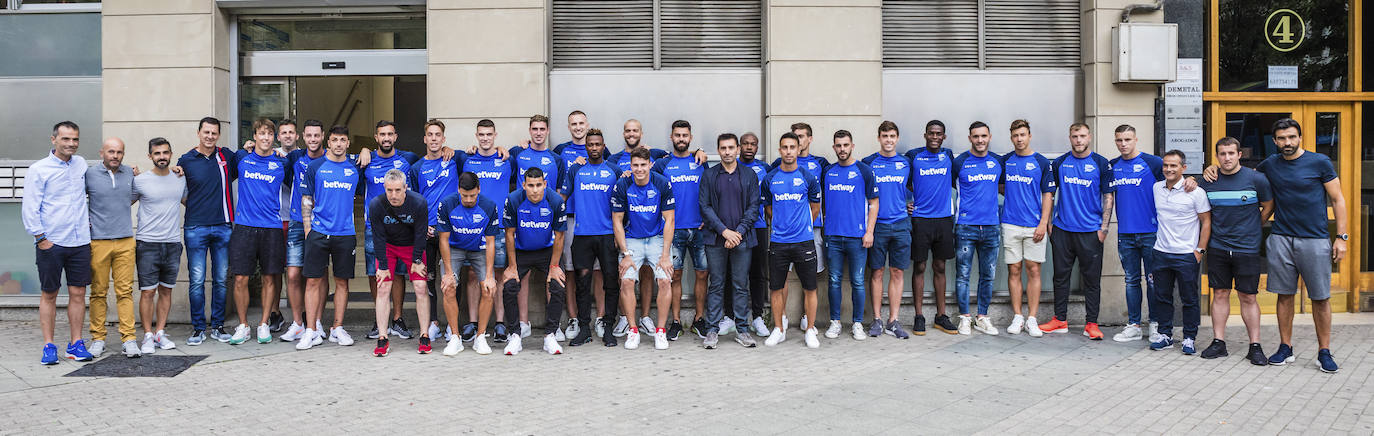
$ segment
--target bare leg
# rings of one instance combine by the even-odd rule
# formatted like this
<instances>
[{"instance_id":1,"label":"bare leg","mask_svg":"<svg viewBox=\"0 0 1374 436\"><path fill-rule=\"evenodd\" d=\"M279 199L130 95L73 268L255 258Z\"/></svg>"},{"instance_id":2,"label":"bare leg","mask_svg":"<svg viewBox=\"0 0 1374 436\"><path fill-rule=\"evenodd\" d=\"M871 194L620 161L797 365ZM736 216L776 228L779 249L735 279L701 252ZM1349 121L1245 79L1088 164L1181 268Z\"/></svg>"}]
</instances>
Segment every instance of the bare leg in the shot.
<instances>
[{"instance_id":1,"label":"bare leg","mask_svg":"<svg viewBox=\"0 0 1374 436\"><path fill-rule=\"evenodd\" d=\"M502 306L493 304L496 291L488 292L484 290L480 293L478 307L478 313L476 320L478 326L476 334L479 336L486 334L488 324L492 315L493 310L493 306L499 307Z\"/></svg>"},{"instance_id":2,"label":"bare leg","mask_svg":"<svg viewBox=\"0 0 1374 436\"><path fill-rule=\"evenodd\" d=\"M480 298L479 280L477 280L475 271L471 267L467 269L466 297L468 302L468 320L471 322L477 322L479 305L478 303ZM456 316L448 317L451 326L456 325ZM445 300L445 313L450 311L447 300ZM452 309L456 315L458 309L457 301ZM480 324L479 329L485 329L485 324Z\"/></svg>"},{"instance_id":3,"label":"bare leg","mask_svg":"<svg viewBox=\"0 0 1374 436\"><path fill-rule=\"evenodd\" d=\"M262 281L263 285L262 296L262 311L260 324L267 324L271 313L275 311L278 306L279 298L279 293L277 289L278 281L281 276L277 273L272 275L264 275Z\"/></svg>"},{"instance_id":4,"label":"bare leg","mask_svg":"<svg viewBox=\"0 0 1374 436\"><path fill-rule=\"evenodd\" d=\"M157 293L157 288L146 290L141 290L139 305L139 313L145 332L150 333L155 333L153 326L153 322L155 318L156 301Z\"/></svg>"},{"instance_id":5,"label":"bare leg","mask_svg":"<svg viewBox=\"0 0 1374 436\"><path fill-rule=\"evenodd\" d=\"M453 286L441 287L443 309L445 313L446 319L450 327L457 325L458 320L459 306L457 299L457 285ZM419 306L419 294L417 290L417 306ZM421 330L427 335L428 329L426 328ZM422 325L428 325L422 319ZM418 307L416 313L420 313ZM429 310L426 307L425 314ZM472 298L471 293L468 298ZM426 301L429 296L426 295Z\"/></svg>"},{"instance_id":6,"label":"bare leg","mask_svg":"<svg viewBox=\"0 0 1374 436\"><path fill-rule=\"evenodd\" d=\"M889 305L889 321L896 322L900 307L900 302L904 285L904 271L897 268L889 268L890 277L888 303Z\"/></svg>"},{"instance_id":7,"label":"bare leg","mask_svg":"<svg viewBox=\"0 0 1374 436\"><path fill-rule=\"evenodd\" d=\"M286 284L288 303L291 310L293 323L298 324L305 325L307 320L303 319L304 314L304 307L303 309L304 297L303 291L304 285L304 279L301 273L301 267L296 267L288 266L286 269Z\"/></svg>"},{"instance_id":8,"label":"bare leg","mask_svg":"<svg viewBox=\"0 0 1374 436\"><path fill-rule=\"evenodd\" d=\"M925 281L924 276L926 268L926 262L913 262L912 279L913 303L916 315L920 317L923 313L922 309L924 297L924 287ZM940 313L944 310L940 308Z\"/></svg>"},{"instance_id":9,"label":"bare leg","mask_svg":"<svg viewBox=\"0 0 1374 436\"><path fill-rule=\"evenodd\" d=\"M336 277L334 280L335 287L334 302L334 312L333 327L337 327L342 326L342 324L347 306L348 292L348 280Z\"/></svg>"},{"instance_id":10,"label":"bare leg","mask_svg":"<svg viewBox=\"0 0 1374 436\"><path fill-rule=\"evenodd\" d=\"M375 320L378 331L379 339L388 339L387 325L389 320L387 318L390 313L390 309L391 299L390 295L391 291L390 280L379 284L375 282L375 278L368 281L372 282L371 286L375 307Z\"/></svg>"},{"instance_id":11,"label":"bare leg","mask_svg":"<svg viewBox=\"0 0 1374 436\"><path fill-rule=\"evenodd\" d=\"M694 270L695 276L693 293L694 292L696 306L694 310L696 318L705 318L707 286L709 280L709 271L697 269Z\"/></svg>"},{"instance_id":12,"label":"bare leg","mask_svg":"<svg viewBox=\"0 0 1374 436\"><path fill-rule=\"evenodd\" d=\"M1213 289L1213 293L1211 303L1211 315L1215 339L1225 341L1225 334L1226 322L1229 317L1230 307L1229 303L1231 293L1231 289Z\"/></svg>"},{"instance_id":13,"label":"bare leg","mask_svg":"<svg viewBox=\"0 0 1374 436\"><path fill-rule=\"evenodd\" d=\"M416 280L411 283L416 296L416 309L418 317L421 321L421 325L427 325L429 320L433 318L430 313L430 302L426 282L423 280ZM420 335L423 337L428 337L428 329L421 329ZM456 317L456 315L449 315L452 317ZM452 313L457 314L456 310Z\"/></svg>"},{"instance_id":14,"label":"bare leg","mask_svg":"<svg viewBox=\"0 0 1374 436\"><path fill-rule=\"evenodd\" d=\"M655 327L661 329L665 329L669 319L679 313L675 311L665 311L662 305L665 299L671 298L672 290L671 280L667 279L658 279L656 282L658 286L658 293L659 309L657 313L657 323ZM647 308L646 315L647 317Z\"/></svg>"},{"instance_id":15,"label":"bare leg","mask_svg":"<svg viewBox=\"0 0 1374 436\"><path fill-rule=\"evenodd\" d=\"M684 271L676 269L672 272L671 279L671 293L669 303L673 320L680 321L681 317L681 306L682 286L681 279ZM660 309L662 313L662 305L664 301L660 299L659 301Z\"/></svg>"},{"instance_id":16,"label":"bare leg","mask_svg":"<svg viewBox=\"0 0 1374 436\"><path fill-rule=\"evenodd\" d=\"M636 302L636 293L637 281L629 279L622 279L619 299L621 307L621 312L627 315L628 319L628 327L631 329L638 329L637 317L635 316Z\"/></svg>"},{"instance_id":17,"label":"bare leg","mask_svg":"<svg viewBox=\"0 0 1374 436\"><path fill-rule=\"evenodd\" d=\"M782 319L786 311L786 287L781 289L771 290L770 295L770 302L772 309L772 315L774 327L778 329L786 329Z\"/></svg>"},{"instance_id":18,"label":"bare leg","mask_svg":"<svg viewBox=\"0 0 1374 436\"><path fill-rule=\"evenodd\" d=\"M82 339L82 331L85 324L85 309L86 287L68 286L68 291L69 301L75 301L75 304L68 303L67 310L69 320L71 339L71 343ZM54 317L51 318L55 324L55 296L54 294L53 306L54 310L53 313Z\"/></svg>"},{"instance_id":19,"label":"bare leg","mask_svg":"<svg viewBox=\"0 0 1374 436\"><path fill-rule=\"evenodd\" d=\"M236 310L240 325L246 325L247 313L249 302L249 291L248 286L249 276L237 275L234 278L234 288L233 290Z\"/></svg>"},{"instance_id":20,"label":"bare leg","mask_svg":"<svg viewBox=\"0 0 1374 436\"><path fill-rule=\"evenodd\" d=\"M325 293L323 286L324 278L311 278L307 279L303 297L306 310L306 317L304 327L308 329L313 329L316 323L321 322Z\"/></svg>"},{"instance_id":21,"label":"bare leg","mask_svg":"<svg viewBox=\"0 0 1374 436\"><path fill-rule=\"evenodd\" d=\"M804 290L804 307L807 318L807 325L802 327L803 331L810 329L815 325L818 302L817 290L813 289L808 290Z\"/></svg>"},{"instance_id":22,"label":"bare leg","mask_svg":"<svg viewBox=\"0 0 1374 436\"><path fill-rule=\"evenodd\" d=\"M1028 310L1029 316L1036 316L1040 302L1041 290L1041 264L1036 262L1028 261L1024 261L1025 268L1027 272L1026 294L1028 302Z\"/></svg>"},{"instance_id":23,"label":"bare leg","mask_svg":"<svg viewBox=\"0 0 1374 436\"><path fill-rule=\"evenodd\" d=\"M404 280L393 278L391 288L392 307L391 314L391 319L398 319L402 318L402 310L404 302L405 282ZM379 330L387 327L385 326L378 326Z\"/></svg>"},{"instance_id":24,"label":"bare leg","mask_svg":"<svg viewBox=\"0 0 1374 436\"><path fill-rule=\"evenodd\" d=\"M1323 300L1312 300L1312 313L1318 341L1319 349L1326 349L1330 348L1332 316L1329 299Z\"/></svg>"},{"instance_id":25,"label":"bare leg","mask_svg":"<svg viewBox=\"0 0 1374 436\"><path fill-rule=\"evenodd\" d=\"M945 314L946 310L946 295L947 287L945 269L946 271L946 261L942 259L932 259L932 279L937 309L937 315Z\"/></svg>"},{"instance_id":26,"label":"bare leg","mask_svg":"<svg viewBox=\"0 0 1374 436\"><path fill-rule=\"evenodd\" d=\"M1276 313L1278 320L1281 343L1292 346L1291 339L1294 316L1294 309L1295 295L1285 295L1281 294L1277 296L1276 309Z\"/></svg>"},{"instance_id":27,"label":"bare leg","mask_svg":"<svg viewBox=\"0 0 1374 436\"><path fill-rule=\"evenodd\" d=\"M1257 295L1238 293L1241 309L1241 315L1245 325L1251 343L1258 343L1260 339L1260 308L1257 299Z\"/></svg>"},{"instance_id":28,"label":"bare leg","mask_svg":"<svg viewBox=\"0 0 1374 436\"><path fill-rule=\"evenodd\" d=\"M646 317L650 315L650 310L654 300L656 283L652 269L647 266L640 268L639 279L640 286L642 312L641 316ZM630 314L636 313L631 311L625 313ZM630 320L631 324L638 321Z\"/></svg>"},{"instance_id":29,"label":"bare leg","mask_svg":"<svg viewBox=\"0 0 1374 436\"><path fill-rule=\"evenodd\" d=\"M867 269L870 284L869 289L870 303L872 307L872 319L877 320L882 320L881 313L881 309L883 297L883 275L887 273L887 268L883 268L877 270Z\"/></svg>"},{"instance_id":30,"label":"bare leg","mask_svg":"<svg viewBox=\"0 0 1374 436\"><path fill-rule=\"evenodd\" d=\"M1023 315L1022 310L1022 296L1023 292L1021 279L1022 277L1022 269L1020 263L1012 263L1007 265L1008 271L1008 275L1007 279L1011 305L1015 315Z\"/></svg>"},{"instance_id":31,"label":"bare leg","mask_svg":"<svg viewBox=\"0 0 1374 436\"><path fill-rule=\"evenodd\" d=\"M54 343L56 303L57 292L53 292L42 292L41 296L39 312L40 316L40 324L45 343Z\"/></svg>"}]
</instances>

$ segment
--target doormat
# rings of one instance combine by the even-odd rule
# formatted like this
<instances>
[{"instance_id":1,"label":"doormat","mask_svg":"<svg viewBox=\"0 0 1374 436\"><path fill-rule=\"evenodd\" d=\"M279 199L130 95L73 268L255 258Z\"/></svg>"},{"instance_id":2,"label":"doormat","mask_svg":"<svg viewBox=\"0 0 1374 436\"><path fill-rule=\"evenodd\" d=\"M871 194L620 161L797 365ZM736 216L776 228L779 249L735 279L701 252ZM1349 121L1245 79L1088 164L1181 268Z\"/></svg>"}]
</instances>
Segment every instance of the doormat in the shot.
<instances>
[{"instance_id":1,"label":"doormat","mask_svg":"<svg viewBox=\"0 0 1374 436\"><path fill-rule=\"evenodd\" d=\"M166 356L145 356L138 358L127 358L121 355L113 355L86 365L77 370L65 375L65 377L174 377L208 356L202 355Z\"/></svg>"}]
</instances>

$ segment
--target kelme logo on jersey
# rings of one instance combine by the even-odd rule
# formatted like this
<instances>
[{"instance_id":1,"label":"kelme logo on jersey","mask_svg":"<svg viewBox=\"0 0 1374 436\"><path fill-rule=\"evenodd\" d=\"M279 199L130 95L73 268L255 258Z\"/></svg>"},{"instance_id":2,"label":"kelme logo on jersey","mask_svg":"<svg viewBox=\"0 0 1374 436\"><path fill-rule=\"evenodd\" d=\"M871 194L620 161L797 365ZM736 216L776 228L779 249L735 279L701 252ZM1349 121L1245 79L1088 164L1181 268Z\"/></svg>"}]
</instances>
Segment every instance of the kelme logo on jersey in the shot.
<instances>
[{"instance_id":1,"label":"kelme logo on jersey","mask_svg":"<svg viewBox=\"0 0 1374 436\"><path fill-rule=\"evenodd\" d=\"M269 183L275 183L275 176L251 171L246 171L243 175L244 178L255 180L263 181Z\"/></svg>"},{"instance_id":2,"label":"kelme logo on jersey","mask_svg":"<svg viewBox=\"0 0 1374 436\"><path fill-rule=\"evenodd\" d=\"M776 201L799 201L803 198L803 194L799 193L778 193L780 194L775 194L774 199Z\"/></svg>"},{"instance_id":3,"label":"kelme logo on jersey","mask_svg":"<svg viewBox=\"0 0 1374 436\"><path fill-rule=\"evenodd\" d=\"M995 174L970 174L967 178L968 182L992 181L996 181L997 175Z\"/></svg>"},{"instance_id":4,"label":"kelme logo on jersey","mask_svg":"<svg viewBox=\"0 0 1374 436\"><path fill-rule=\"evenodd\" d=\"M675 175L671 177L670 181L673 183L695 183L699 181L699 175L689 174L684 174L682 175Z\"/></svg>"},{"instance_id":5,"label":"kelme logo on jersey","mask_svg":"<svg viewBox=\"0 0 1374 436\"><path fill-rule=\"evenodd\" d=\"M1088 179L1084 179L1076 177L1067 177L1064 179L1064 183L1086 187L1091 187L1092 181Z\"/></svg>"},{"instance_id":6,"label":"kelme logo on jersey","mask_svg":"<svg viewBox=\"0 0 1374 436\"><path fill-rule=\"evenodd\" d=\"M854 185L838 184L831 184L827 186L827 190L832 191L840 191L850 193L854 191L855 187ZM799 196L801 194L796 194Z\"/></svg>"},{"instance_id":7,"label":"kelme logo on jersey","mask_svg":"<svg viewBox=\"0 0 1374 436\"><path fill-rule=\"evenodd\" d=\"M539 229L546 229L550 228L550 222L540 222L524 220L520 220L518 225L522 228Z\"/></svg>"},{"instance_id":8,"label":"kelme logo on jersey","mask_svg":"<svg viewBox=\"0 0 1374 436\"><path fill-rule=\"evenodd\" d=\"M919 170L919 175L922 176L947 175L947 168L929 168ZM940 156L943 158L943 155Z\"/></svg>"},{"instance_id":9,"label":"kelme logo on jersey","mask_svg":"<svg viewBox=\"0 0 1374 436\"><path fill-rule=\"evenodd\" d=\"M643 205L633 205L633 204L629 206L629 212L642 213L657 213L657 204Z\"/></svg>"},{"instance_id":10,"label":"kelme logo on jersey","mask_svg":"<svg viewBox=\"0 0 1374 436\"><path fill-rule=\"evenodd\" d=\"M338 189L353 190L353 183L341 181L325 181L321 184L323 188L332 189Z\"/></svg>"}]
</instances>

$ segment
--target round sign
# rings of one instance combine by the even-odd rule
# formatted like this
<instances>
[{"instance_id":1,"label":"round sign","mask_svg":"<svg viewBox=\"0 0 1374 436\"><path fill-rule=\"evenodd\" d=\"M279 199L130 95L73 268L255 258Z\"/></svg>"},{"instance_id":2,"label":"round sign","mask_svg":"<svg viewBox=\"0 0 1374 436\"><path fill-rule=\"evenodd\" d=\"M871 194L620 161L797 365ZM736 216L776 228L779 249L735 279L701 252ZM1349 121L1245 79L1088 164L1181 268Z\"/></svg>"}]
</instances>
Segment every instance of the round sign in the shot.
<instances>
[{"instance_id":1,"label":"round sign","mask_svg":"<svg viewBox=\"0 0 1374 436\"><path fill-rule=\"evenodd\" d=\"M1287 52L1296 49L1304 41L1306 30L1305 23L1297 13L1289 9L1278 9L1271 13L1266 20L1263 31L1269 45L1274 49L1280 52Z\"/></svg>"}]
</instances>

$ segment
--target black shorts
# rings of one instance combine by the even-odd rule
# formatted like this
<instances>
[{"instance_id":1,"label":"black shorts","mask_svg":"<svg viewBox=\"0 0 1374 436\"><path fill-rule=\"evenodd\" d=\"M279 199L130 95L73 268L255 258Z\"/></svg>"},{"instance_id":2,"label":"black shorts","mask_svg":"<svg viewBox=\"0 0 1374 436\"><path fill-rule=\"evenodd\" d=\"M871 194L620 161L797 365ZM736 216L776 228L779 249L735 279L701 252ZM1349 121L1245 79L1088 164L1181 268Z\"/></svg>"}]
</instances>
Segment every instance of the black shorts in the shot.
<instances>
[{"instance_id":1,"label":"black shorts","mask_svg":"<svg viewBox=\"0 0 1374 436\"><path fill-rule=\"evenodd\" d=\"M54 244L46 250L35 248L35 255L40 284L40 290L45 293L57 292L61 286L61 279L65 271L67 286L85 287L90 285L92 273L91 266L91 253L89 244L73 247L65 247Z\"/></svg>"},{"instance_id":2,"label":"black shorts","mask_svg":"<svg viewBox=\"0 0 1374 436\"><path fill-rule=\"evenodd\" d=\"M176 284L183 247L180 242L154 242L136 241L136 257L137 277L139 289L146 291L164 287L169 289L174 288Z\"/></svg>"},{"instance_id":3,"label":"black shorts","mask_svg":"<svg viewBox=\"0 0 1374 436\"><path fill-rule=\"evenodd\" d=\"M285 234L278 228L263 228L234 224L231 235L229 246L229 255L230 271L232 275L241 276L251 276L260 269L263 275L275 275L283 273L285 264Z\"/></svg>"},{"instance_id":4,"label":"black shorts","mask_svg":"<svg viewBox=\"0 0 1374 436\"><path fill-rule=\"evenodd\" d=\"M802 290L817 290L817 265L818 259L814 240L794 243L784 243L772 242L768 251L770 290L778 290L783 289L786 283L789 267L796 271Z\"/></svg>"},{"instance_id":5,"label":"black shorts","mask_svg":"<svg viewBox=\"0 0 1374 436\"><path fill-rule=\"evenodd\" d=\"M952 216L941 218L930 218L912 217L911 260L918 263L923 262L933 255L935 259L947 260L954 257L956 249L956 241L954 233L954 221Z\"/></svg>"},{"instance_id":6,"label":"black shorts","mask_svg":"<svg viewBox=\"0 0 1374 436\"><path fill-rule=\"evenodd\" d=\"M311 231L306 237L304 245L304 262L303 273L306 278L321 278L325 276L327 267L332 268L334 278L353 279L355 272L355 267L357 244L356 235L334 236L326 235L316 231Z\"/></svg>"},{"instance_id":7,"label":"black shorts","mask_svg":"<svg viewBox=\"0 0 1374 436\"><path fill-rule=\"evenodd\" d=\"M1231 252L1224 250L1208 250L1206 256L1206 268L1209 286L1213 289L1233 289L1239 292L1252 295L1257 294L1261 265L1265 260L1257 253L1245 253Z\"/></svg>"}]
</instances>

